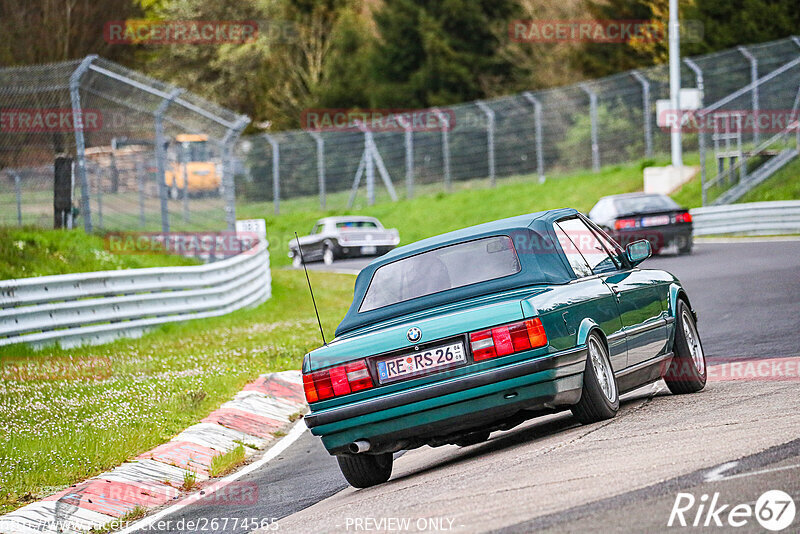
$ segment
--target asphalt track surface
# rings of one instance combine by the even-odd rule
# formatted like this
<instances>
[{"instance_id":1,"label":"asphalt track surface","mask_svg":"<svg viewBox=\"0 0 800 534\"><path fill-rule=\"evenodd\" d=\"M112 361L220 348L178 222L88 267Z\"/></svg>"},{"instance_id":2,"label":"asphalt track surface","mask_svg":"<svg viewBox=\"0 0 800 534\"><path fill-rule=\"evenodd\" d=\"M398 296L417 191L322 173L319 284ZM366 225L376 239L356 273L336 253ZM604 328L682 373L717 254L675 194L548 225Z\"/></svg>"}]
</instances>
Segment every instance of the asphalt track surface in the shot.
<instances>
[{"instance_id":1,"label":"asphalt track surface","mask_svg":"<svg viewBox=\"0 0 800 534\"><path fill-rule=\"evenodd\" d=\"M752 507L765 490L781 490L792 496L800 509L800 384L795 380L714 380L698 395L672 396L661 382L625 395L617 418L585 427L577 424L567 412L530 421L507 432L495 432L489 441L468 448L449 446L411 450L396 459L392 480L380 486L363 490L350 489L317 438L306 432L282 454L262 468L240 479L258 486L258 502L244 505L189 505L168 516L174 526L157 532L245 532L253 528L234 528L233 518L280 519L264 532L409 532L428 531L471 532L695 532L765 532L753 516L741 528L725 523L727 511L741 503ZM800 241L699 244L691 256L662 256L650 259L641 267L666 269L680 277L699 316L699 330L708 359L783 358L800 356ZM710 501L716 493L719 504L730 505L719 517L724 526L691 527L704 494ZM667 525L679 492L693 495L697 504L684 513L689 526ZM335 262L333 268L357 271L366 261ZM207 520L228 518L228 527L211 529ZM796 532L800 523L800 510L785 532ZM195 529L186 529L187 521L194 521Z\"/></svg>"}]
</instances>

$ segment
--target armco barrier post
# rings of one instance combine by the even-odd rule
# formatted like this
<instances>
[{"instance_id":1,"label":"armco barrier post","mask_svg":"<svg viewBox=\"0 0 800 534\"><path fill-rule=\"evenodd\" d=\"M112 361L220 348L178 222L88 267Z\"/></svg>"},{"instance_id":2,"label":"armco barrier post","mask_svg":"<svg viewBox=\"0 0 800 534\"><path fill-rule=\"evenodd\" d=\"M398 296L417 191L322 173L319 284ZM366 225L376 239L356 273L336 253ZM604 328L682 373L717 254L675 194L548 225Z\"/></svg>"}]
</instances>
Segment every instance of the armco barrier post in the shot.
<instances>
[{"instance_id":1,"label":"armco barrier post","mask_svg":"<svg viewBox=\"0 0 800 534\"><path fill-rule=\"evenodd\" d=\"M491 186L494 187L496 185L495 164L495 112L487 105L481 101L476 101L476 105L483 111L487 119L487 143L488 165L488 172Z\"/></svg>"},{"instance_id":2,"label":"armco barrier post","mask_svg":"<svg viewBox=\"0 0 800 534\"><path fill-rule=\"evenodd\" d=\"M92 63L99 56L95 55L89 55L83 59L77 68L71 73L69 82L70 96L73 118L73 126L75 138L76 158L76 168L78 180L81 185L81 215L84 221L84 228L87 233L92 232L92 224L89 185L86 173L85 150L85 140L83 130L83 121L80 94L80 87L81 79Z\"/></svg>"},{"instance_id":3,"label":"armco barrier post","mask_svg":"<svg viewBox=\"0 0 800 534\"><path fill-rule=\"evenodd\" d=\"M590 88L587 84L580 84L580 88L589 96L590 102L591 139L592 168L594 172L599 172L600 168L599 148L598 137L598 121L597 98L596 92Z\"/></svg>"},{"instance_id":4,"label":"armco barrier post","mask_svg":"<svg viewBox=\"0 0 800 534\"><path fill-rule=\"evenodd\" d=\"M535 140L537 159L537 170L539 178L539 183L544 183L546 179L544 172L543 154L542 147L542 107L540 101L530 92L524 92L522 94L524 98L534 106Z\"/></svg>"},{"instance_id":5,"label":"armco barrier post","mask_svg":"<svg viewBox=\"0 0 800 534\"><path fill-rule=\"evenodd\" d=\"M183 91L182 89L175 89L165 98L161 102L154 113L155 131L155 151L158 186L160 200L160 204L162 227L162 232L168 233L170 227L169 220L167 190L166 184L165 167L166 152L165 147L166 141L164 137L163 124L163 115L169 106Z\"/></svg>"},{"instance_id":6,"label":"armco barrier post","mask_svg":"<svg viewBox=\"0 0 800 534\"><path fill-rule=\"evenodd\" d=\"M277 216L280 212L280 175L279 173L280 157L279 143L274 137L268 134L263 134L263 137L270 143L272 150L272 170L273 196L274 212Z\"/></svg>"},{"instance_id":7,"label":"armco barrier post","mask_svg":"<svg viewBox=\"0 0 800 534\"><path fill-rule=\"evenodd\" d=\"M640 72L634 70L630 73L642 86L643 109L644 123L645 149L645 158L651 158L653 154L652 141L652 123L650 103L650 83Z\"/></svg>"}]
</instances>

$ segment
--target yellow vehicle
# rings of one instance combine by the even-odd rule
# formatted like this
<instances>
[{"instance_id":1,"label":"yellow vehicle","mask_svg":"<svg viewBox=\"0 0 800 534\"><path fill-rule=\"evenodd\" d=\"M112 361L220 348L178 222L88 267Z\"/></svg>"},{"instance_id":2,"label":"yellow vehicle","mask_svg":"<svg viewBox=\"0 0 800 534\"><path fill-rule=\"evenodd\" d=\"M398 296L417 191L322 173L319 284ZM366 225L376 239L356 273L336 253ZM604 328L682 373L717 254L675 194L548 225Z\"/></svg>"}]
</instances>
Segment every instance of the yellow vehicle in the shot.
<instances>
[{"instance_id":1,"label":"yellow vehicle","mask_svg":"<svg viewBox=\"0 0 800 534\"><path fill-rule=\"evenodd\" d=\"M184 193L191 195L218 195L220 191L222 178L216 163L212 161L208 145L208 136L201 134L180 134L175 137L177 156L175 160L170 163L169 167L165 172L165 182L169 189L170 196L174 199L182 197Z\"/></svg>"}]
</instances>

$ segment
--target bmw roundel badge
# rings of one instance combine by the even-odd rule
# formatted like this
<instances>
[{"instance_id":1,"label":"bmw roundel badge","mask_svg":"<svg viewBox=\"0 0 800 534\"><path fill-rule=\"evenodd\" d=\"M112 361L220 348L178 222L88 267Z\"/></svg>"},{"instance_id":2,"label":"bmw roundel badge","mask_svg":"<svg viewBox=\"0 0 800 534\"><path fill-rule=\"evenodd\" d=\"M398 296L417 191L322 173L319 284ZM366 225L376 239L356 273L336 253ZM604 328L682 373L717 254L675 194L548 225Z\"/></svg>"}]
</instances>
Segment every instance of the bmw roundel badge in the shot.
<instances>
[{"instance_id":1,"label":"bmw roundel badge","mask_svg":"<svg viewBox=\"0 0 800 534\"><path fill-rule=\"evenodd\" d=\"M407 338L410 342L415 343L419 341L422 337L422 333L420 329L416 327L413 327L408 330L407 334Z\"/></svg>"}]
</instances>

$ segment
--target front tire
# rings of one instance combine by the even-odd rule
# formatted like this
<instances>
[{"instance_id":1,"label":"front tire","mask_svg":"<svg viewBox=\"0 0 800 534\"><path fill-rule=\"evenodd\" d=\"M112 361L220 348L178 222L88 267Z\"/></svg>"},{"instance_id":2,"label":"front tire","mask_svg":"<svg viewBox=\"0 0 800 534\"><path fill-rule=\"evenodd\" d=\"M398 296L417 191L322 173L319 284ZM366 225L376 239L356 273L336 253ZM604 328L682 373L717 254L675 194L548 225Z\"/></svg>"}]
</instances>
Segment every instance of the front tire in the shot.
<instances>
[{"instance_id":1,"label":"front tire","mask_svg":"<svg viewBox=\"0 0 800 534\"><path fill-rule=\"evenodd\" d=\"M603 342L596 333L591 333L587 340L587 358L583 381L583 388L580 401L571 407L571 411L577 420L584 424L589 424L613 418L619 410L619 392L607 350Z\"/></svg>"},{"instance_id":2,"label":"front tire","mask_svg":"<svg viewBox=\"0 0 800 534\"><path fill-rule=\"evenodd\" d=\"M393 465L393 457L392 453L384 453L375 455L368 454L348 455L339 455L337 458L341 472L350 485L357 488L365 488L377 485L386 482L390 478Z\"/></svg>"},{"instance_id":3,"label":"front tire","mask_svg":"<svg viewBox=\"0 0 800 534\"><path fill-rule=\"evenodd\" d=\"M677 300L675 336L673 349L674 356L663 376L665 382L670 391L674 394L694 393L704 388L707 380L707 372L705 356L697 329L695 319L688 305L682 300Z\"/></svg>"},{"instance_id":4,"label":"front tire","mask_svg":"<svg viewBox=\"0 0 800 534\"><path fill-rule=\"evenodd\" d=\"M332 265L335 260L335 255L333 250L331 246L326 245L323 251L323 261L325 265Z\"/></svg>"}]
</instances>

